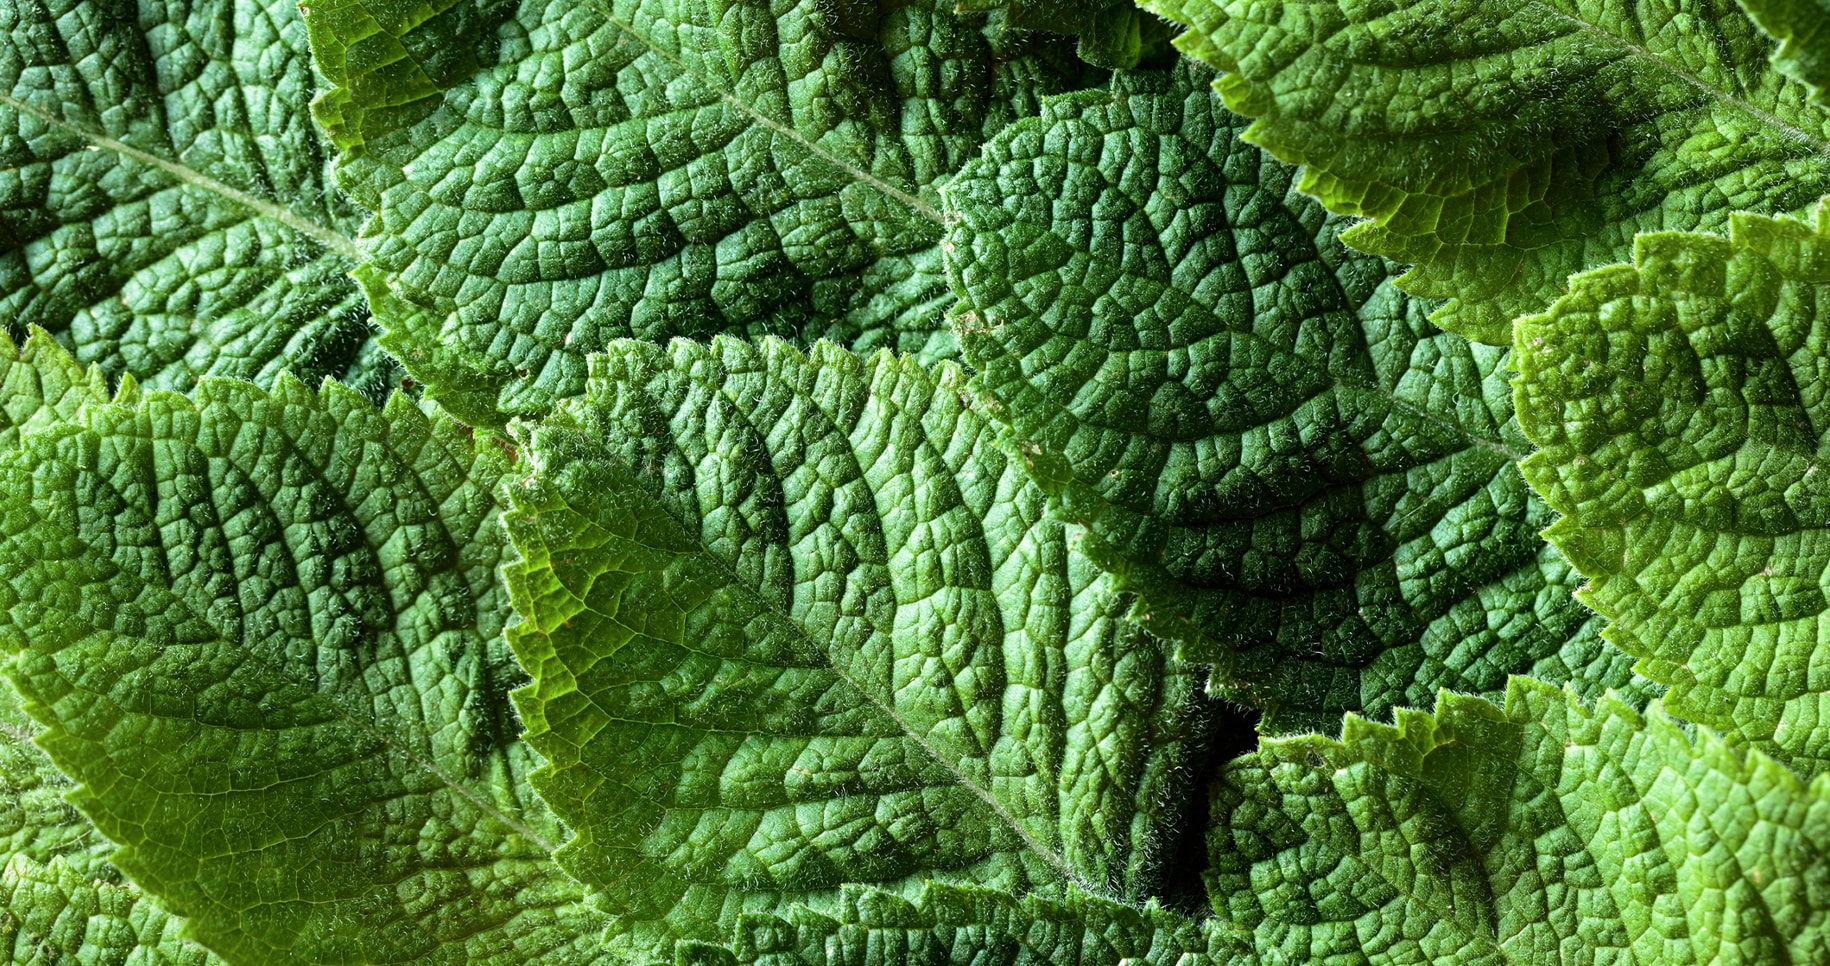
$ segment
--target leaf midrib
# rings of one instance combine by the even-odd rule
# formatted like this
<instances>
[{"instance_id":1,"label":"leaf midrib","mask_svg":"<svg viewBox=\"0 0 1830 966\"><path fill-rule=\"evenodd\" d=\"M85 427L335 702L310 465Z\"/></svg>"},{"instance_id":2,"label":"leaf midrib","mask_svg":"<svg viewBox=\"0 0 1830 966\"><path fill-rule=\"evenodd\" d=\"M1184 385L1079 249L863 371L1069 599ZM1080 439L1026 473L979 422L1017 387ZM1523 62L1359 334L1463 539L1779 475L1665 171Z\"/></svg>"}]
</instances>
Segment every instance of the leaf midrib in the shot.
<instances>
[{"instance_id":1,"label":"leaf midrib","mask_svg":"<svg viewBox=\"0 0 1830 966\"><path fill-rule=\"evenodd\" d=\"M74 135L93 146L157 168L184 184L207 192L312 239L351 261L359 260L360 252L354 240L341 232L301 216L282 205L230 185L193 168L134 147L121 141L84 128L4 92L0 92L0 103L36 117L45 123Z\"/></svg>"},{"instance_id":2,"label":"leaf midrib","mask_svg":"<svg viewBox=\"0 0 1830 966\"><path fill-rule=\"evenodd\" d=\"M762 606L791 626L811 650L821 655L827 668L888 718L933 761L954 776L956 783L983 801L1028 849L1046 862L1063 880L1089 895L1103 896L1072 869L1064 858L1038 840L992 793L975 782L895 710L841 667L831 654L829 644L813 637L791 610L786 610L767 595L759 593L727 562L704 543L697 526L679 516L666 501L654 499L646 488L638 486L641 497L657 507L691 539L700 557L710 561L724 577L729 586L740 588L762 602ZM724 396L723 386L711 386L712 392ZM855 459L856 455L847 438L847 450Z\"/></svg>"},{"instance_id":3,"label":"leaf midrib","mask_svg":"<svg viewBox=\"0 0 1830 966\"><path fill-rule=\"evenodd\" d=\"M856 182L873 188L892 198L933 224L945 227L944 215L917 195L893 185L863 169L803 135L800 131L769 116L725 88L714 79L693 70L683 61L616 16L614 12L596 3L590 3L591 8L620 31L633 38L684 75L696 79L718 94L720 99L753 118L756 122L793 141L809 152L844 172Z\"/></svg>"},{"instance_id":4,"label":"leaf midrib","mask_svg":"<svg viewBox=\"0 0 1830 966\"><path fill-rule=\"evenodd\" d=\"M408 761L435 777L440 783L468 801L509 829L521 835L544 852L550 854L556 847L530 826L512 817L447 773L435 763L402 744L386 733L373 720L364 720L338 700L294 676L288 666L276 662L266 652L259 652L262 662L281 677L301 687L310 694L312 700L330 708L339 719L371 736L385 746L399 753ZM135 574L135 579L143 586L156 588L191 617L202 620L188 600L172 592L169 587L160 587ZM326 482L320 467L311 459L302 457L300 461L321 482ZM200 415L204 407L186 396L177 396ZM348 506L341 503L338 509L344 513L351 513ZM85 422L83 431L93 433L98 432ZM217 641L224 644L233 644L218 634ZM85 540L84 544L91 552L100 553ZM335 486L324 491L342 495ZM528 858L504 855L504 859L515 860ZM314 402L322 399L322 393L313 393ZM215 629L214 621L204 620L205 625ZM137 411L145 406L144 402L133 408ZM288 549L294 551L298 548L288 545ZM379 418L388 419L384 414L378 414ZM455 536L447 534L448 538L455 540ZM132 573L122 568L122 573ZM412 478L418 480L416 472Z\"/></svg>"}]
</instances>

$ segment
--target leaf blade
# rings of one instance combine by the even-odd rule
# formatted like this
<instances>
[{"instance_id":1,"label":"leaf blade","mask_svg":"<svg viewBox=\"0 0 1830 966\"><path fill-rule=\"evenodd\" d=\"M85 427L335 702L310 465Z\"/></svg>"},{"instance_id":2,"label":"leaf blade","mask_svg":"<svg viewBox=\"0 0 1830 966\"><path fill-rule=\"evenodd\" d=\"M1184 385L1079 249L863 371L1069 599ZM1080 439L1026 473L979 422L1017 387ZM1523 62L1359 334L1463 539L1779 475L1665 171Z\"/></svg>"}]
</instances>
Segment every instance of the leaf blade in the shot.
<instances>
[{"instance_id":1,"label":"leaf blade","mask_svg":"<svg viewBox=\"0 0 1830 966\"><path fill-rule=\"evenodd\" d=\"M520 558L504 571L521 622L510 639L535 682L516 696L534 744L552 763L535 784L578 836L558 856L624 919L621 942L637 956L663 956L680 941L724 942L736 908L783 917L799 905L828 916L843 889L858 885L911 896L921 882L986 885L1047 899L1085 892L1144 900L1162 872L1150 842L1167 832L1197 673L1166 664L1161 649L1117 618L1122 611L1096 571L1068 555L1064 528L1044 518L1041 494L993 447L989 429L960 401L957 371L937 383L917 367L882 354L867 363L825 344L804 357L778 342L757 347L721 338L710 345L621 343L595 365L591 395L564 411L575 428L547 427L533 441L537 472L506 519Z\"/></svg>"},{"instance_id":2,"label":"leaf blade","mask_svg":"<svg viewBox=\"0 0 1830 966\"><path fill-rule=\"evenodd\" d=\"M1418 295L1452 300L1434 316L1444 327L1492 344L1506 345L1514 316L1540 310L1562 292L1568 275L1626 258L1637 231L1724 229L1732 211L1802 212L1830 190L1830 112L1769 61L1773 43L1737 10L1693 10L1681 3L1631 7L1605 0L1423 1L1373 9L1334 4L1261 7L1204 0L1166 0L1154 8L1192 26L1184 48L1227 72L1220 85L1231 106L1258 119L1249 136L1284 160L1309 166L1303 186L1336 211L1370 218L1347 237L1349 243L1415 266L1403 286Z\"/></svg>"}]
</instances>

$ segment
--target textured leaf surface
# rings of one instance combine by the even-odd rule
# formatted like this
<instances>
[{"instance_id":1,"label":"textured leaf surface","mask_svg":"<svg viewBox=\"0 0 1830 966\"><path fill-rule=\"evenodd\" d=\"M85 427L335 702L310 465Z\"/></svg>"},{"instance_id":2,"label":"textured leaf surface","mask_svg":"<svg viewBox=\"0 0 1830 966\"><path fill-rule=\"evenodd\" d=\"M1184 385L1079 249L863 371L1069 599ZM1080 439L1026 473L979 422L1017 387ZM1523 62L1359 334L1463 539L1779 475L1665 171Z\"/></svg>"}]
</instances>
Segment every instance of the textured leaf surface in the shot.
<instances>
[{"instance_id":1,"label":"textured leaf surface","mask_svg":"<svg viewBox=\"0 0 1830 966\"><path fill-rule=\"evenodd\" d=\"M987 27L985 18L954 15L951 0L884 5L816 0L774 5L753 0L717 7L681 0L484 3L457 0L409 10L332 0L308 4L315 57L335 87L316 110L343 150L339 182L376 213L364 230L370 289L392 293L377 309L391 347L434 395L455 395L459 413L478 423L546 410L554 400L584 391L586 356L616 337L664 338L748 331L824 335L858 311L923 337L946 326L918 285L909 302L886 312L879 301L898 293L865 282L884 260L917 257L941 235L934 189L1009 120L1033 111L1036 96L1077 84L1083 68L1059 42Z\"/></svg>"},{"instance_id":2,"label":"textured leaf surface","mask_svg":"<svg viewBox=\"0 0 1830 966\"><path fill-rule=\"evenodd\" d=\"M56 966L63 963L80 963L86 966L218 966L222 962L180 935L180 921L169 916L132 888L88 879L60 859L42 865L22 855L14 855L0 871L0 955L18 966Z\"/></svg>"},{"instance_id":3,"label":"textured leaf surface","mask_svg":"<svg viewBox=\"0 0 1830 966\"><path fill-rule=\"evenodd\" d=\"M361 292L345 275L353 264L355 212L328 182L329 152L307 113L314 84L303 24L291 0L9 0L0 10L0 230L0 317L16 333L33 324L54 333L84 363L99 363L112 379L129 372L151 387L185 389L203 374L270 380L284 368L313 384L326 375L384 380L392 374L377 366Z\"/></svg>"},{"instance_id":4,"label":"textured leaf surface","mask_svg":"<svg viewBox=\"0 0 1830 966\"><path fill-rule=\"evenodd\" d=\"M1830 765L1830 603L1830 490L1820 472L1830 434L1826 363L1830 351L1830 223L1820 208L1817 231L1796 221L1736 216L1730 237L1660 233L1640 238L1634 262L1576 278L1570 294L1542 316L1521 319L1518 394L1522 423L1543 449L1526 463L1527 478L1563 517L1548 535L1592 581L1582 599L1613 621L1606 634L1641 660L1645 673L1671 685L1670 707L1687 718L1742 736L1808 774Z\"/></svg>"},{"instance_id":5,"label":"textured leaf surface","mask_svg":"<svg viewBox=\"0 0 1830 966\"><path fill-rule=\"evenodd\" d=\"M81 421L37 430L0 461L0 491L7 493L0 557L0 641L16 653L7 673L46 730L38 742L81 785L71 799L120 850L113 862L168 909L190 919L187 933L236 962L586 962L602 920L578 907L579 892L547 858L559 831L524 783L532 754L517 739L505 692L518 678L498 632L506 610L494 576L502 544L493 489L507 465L501 453L397 396L384 413L340 385L318 394L283 378L270 394L241 381L205 380L192 398L152 391L124 404L85 406Z\"/></svg>"},{"instance_id":6,"label":"textured leaf surface","mask_svg":"<svg viewBox=\"0 0 1830 966\"><path fill-rule=\"evenodd\" d=\"M1004 22L1009 28L1075 35L1078 39L1076 51L1082 59L1101 67L1128 69L1170 53L1170 26L1127 0L963 0L957 6L962 10L998 11L1004 14Z\"/></svg>"},{"instance_id":7,"label":"textured leaf surface","mask_svg":"<svg viewBox=\"0 0 1830 966\"><path fill-rule=\"evenodd\" d=\"M1436 331L1419 303L1392 288L1384 261L1345 250L1335 238L1342 224L1293 189L1294 171L1239 138L1245 123L1209 93L1206 72L1179 68L1174 73L1124 77L1109 90L1051 98L1040 118L1008 128L948 188L950 264L966 357L980 369L974 387L1012 428L1036 469L1061 495L1064 513L1093 530L1089 549L1149 600L1154 630L1199 644L1198 657L1222 662L1216 678L1228 696L1269 711L1269 729L1337 731L1340 713L1428 704L1437 688L1497 693L1510 673L1532 673L1599 691L1632 682L1627 659L1599 641L1589 616L1570 599L1576 575L1536 534L1553 519L1512 465L1529 450L1513 421L1504 352Z\"/></svg>"},{"instance_id":8,"label":"textured leaf surface","mask_svg":"<svg viewBox=\"0 0 1830 966\"><path fill-rule=\"evenodd\" d=\"M1396 728L1350 718L1341 743L1315 737L1279 740L1230 767L1214 798L1209 889L1221 920L1252 932L1265 963L1368 962L1405 966L1622 963L1697 964L1810 963L1830 958L1823 874L1830 857L1830 782L1804 783L1772 760L1687 731L1656 710L1643 717L1617 700L1604 699L1592 712L1572 696L1535 681L1515 678L1502 709L1478 697L1443 695L1434 712L1400 711Z\"/></svg>"},{"instance_id":9,"label":"textured leaf surface","mask_svg":"<svg viewBox=\"0 0 1830 966\"><path fill-rule=\"evenodd\" d=\"M1228 73L1219 85L1232 109L1259 118L1250 136L1282 159L1307 166L1303 186L1335 211L1372 219L1346 236L1350 244L1417 266L1403 281L1407 290L1429 297L1453 297L1436 321L1471 337L1506 345L1515 316L1541 310L1563 292L1569 274L1629 258L1634 233L1657 230L1723 230L1732 211L1801 212L1830 191L1830 105L1811 102L1812 89L1769 62L1775 46L1737 7L1693 0L1410 0L1373 4L1231 0L1152 0L1146 5L1193 27L1178 44Z\"/></svg>"},{"instance_id":10,"label":"textured leaf surface","mask_svg":"<svg viewBox=\"0 0 1830 966\"><path fill-rule=\"evenodd\" d=\"M83 368L42 329L32 329L22 343L16 343L9 335L0 331L0 452L12 451L25 433L72 419L86 402L105 403L114 398L98 367ZM133 397L135 382L129 377L122 386L126 397Z\"/></svg>"},{"instance_id":11,"label":"textured leaf surface","mask_svg":"<svg viewBox=\"0 0 1830 966\"><path fill-rule=\"evenodd\" d=\"M1088 895L1140 904L1163 888L1168 842L1187 794L1204 670L1171 661L1161 644L1121 617L1123 601L1093 565L1070 550L1068 528L1045 517L1046 497L993 443L993 429L963 404L964 376L949 366L936 377L888 354L866 361L826 343L805 357L783 344L718 340L709 345L622 343L595 361L588 396L560 411L576 428L545 428L534 438L534 479L517 489L507 522L519 559L504 570L519 615L510 640L535 682L517 695L531 744L552 763L534 785L577 835L557 857L621 916L622 947L663 957L677 940L728 941L740 912L844 921L850 885L916 898L928 881L995 890L928 900L912 918L1012 930L1033 907L1085 934L1102 915L1128 936L1146 919ZM983 933L986 948L1007 959L1016 936ZM1098 936L1059 934L1062 950L1098 948Z\"/></svg>"},{"instance_id":12,"label":"textured leaf surface","mask_svg":"<svg viewBox=\"0 0 1830 966\"><path fill-rule=\"evenodd\" d=\"M66 857L73 868L92 874L104 869L109 845L63 797L72 785L30 741L38 730L19 706L19 699L10 686L0 683L0 854L23 857L41 863L56 857Z\"/></svg>"}]
</instances>

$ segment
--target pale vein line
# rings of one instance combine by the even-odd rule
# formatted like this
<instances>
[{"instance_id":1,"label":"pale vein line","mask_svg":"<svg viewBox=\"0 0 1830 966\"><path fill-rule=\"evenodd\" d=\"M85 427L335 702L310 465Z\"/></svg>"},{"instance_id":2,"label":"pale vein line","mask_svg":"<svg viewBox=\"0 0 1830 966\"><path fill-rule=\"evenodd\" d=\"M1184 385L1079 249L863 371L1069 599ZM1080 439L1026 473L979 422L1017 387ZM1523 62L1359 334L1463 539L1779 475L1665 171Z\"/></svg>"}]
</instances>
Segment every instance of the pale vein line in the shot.
<instances>
[{"instance_id":1,"label":"pale vein line","mask_svg":"<svg viewBox=\"0 0 1830 966\"><path fill-rule=\"evenodd\" d=\"M1556 9L1542 0L1534 0L1533 5L1549 12L1552 16L1577 26L1581 31L1613 43L1640 57L1650 60L1681 80L1722 104L1747 112L1766 124L1782 132L1784 139L1796 141L1822 155L1830 156L1830 141L1787 122L1776 115L1742 98L1715 87L1702 78L1644 46L1634 44L1602 27Z\"/></svg>"},{"instance_id":2,"label":"pale vein line","mask_svg":"<svg viewBox=\"0 0 1830 966\"><path fill-rule=\"evenodd\" d=\"M708 77L693 71L687 64L662 47L656 44L602 6L591 4L592 8L618 29L639 42L672 65L684 75L696 78L716 92L722 100L748 114L760 124L794 141L809 151L850 175L859 182L869 185L900 202L934 224L945 227L946 221L942 213L917 195L897 187L810 140L799 131L768 116L725 89Z\"/></svg>"},{"instance_id":3,"label":"pale vein line","mask_svg":"<svg viewBox=\"0 0 1830 966\"><path fill-rule=\"evenodd\" d=\"M988 790L972 779L887 703L842 668L826 643L814 638L791 611L785 611L769 600L765 606L782 620L824 657L828 669L892 721L936 763L952 775L958 784L982 800L1028 849L1042 859L1064 880L1090 895L1103 896L1103 892L1092 887L1070 868L1064 859L1035 837L1012 812ZM695 539L700 555L723 573L730 585L755 592L726 561L705 547L702 540ZM690 533L692 529L668 506L662 505L662 512ZM614 713L591 696L592 705L615 718ZM646 548L664 550L632 537L630 541ZM582 602L584 595L566 590Z\"/></svg>"},{"instance_id":4,"label":"pale vein line","mask_svg":"<svg viewBox=\"0 0 1830 966\"><path fill-rule=\"evenodd\" d=\"M314 239L333 251L353 260L360 257L356 243L344 234L304 218L284 207L210 177L195 169L133 147L125 143L74 125L48 112L5 93L0 93L0 102L22 112L28 113L55 127L76 135L95 147L108 150L164 171L184 183L209 192Z\"/></svg>"},{"instance_id":5,"label":"pale vein line","mask_svg":"<svg viewBox=\"0 0 1830 966\"><path fill-rule=\"evenodd\" d=\"M826 658L826 665L834 674L881 711L892 721L934 761L954 776L960 786L970 791L987 804L1005 825L1015 833L1025 846L1049 864L1062 878L1090 895L1098 896L1103 894L1089 885L1066 864L1065 860L1032 835L1017 817L988 790L965 774L952 760L920 733L889 704L843 669L824 643L814 638L791 613L784 613L771 602L769 607ZM734 586L750 588L727 563L709 550L703 550L703 555L723 571Z\"/></svg>"}]
</instances>

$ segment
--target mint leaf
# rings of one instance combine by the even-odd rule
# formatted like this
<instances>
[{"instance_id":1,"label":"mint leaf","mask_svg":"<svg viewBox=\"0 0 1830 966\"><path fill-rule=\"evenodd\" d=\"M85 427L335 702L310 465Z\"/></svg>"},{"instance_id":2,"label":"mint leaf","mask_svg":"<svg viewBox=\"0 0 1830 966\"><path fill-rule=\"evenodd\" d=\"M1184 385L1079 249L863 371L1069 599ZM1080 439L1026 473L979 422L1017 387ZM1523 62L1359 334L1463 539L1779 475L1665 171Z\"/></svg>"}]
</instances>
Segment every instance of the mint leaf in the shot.
<instances>
[{"instance_id":1,"label":"mint leaf","mask_svg":"<svg viewBox=\"0 0 1830 966\"><path fill-rule=\"evenodd\" d=\"M75 867L91 873L104 868L110 846L63 797L71 785L30 741L38 730L18 706L18 699L9 686L0 685L0 853L27 858L42 863L56 857L66 857Z\"/></svg>"},{"instance_id":2,"label":"mint leaf","mask_svg":"<svg viewBox=\"0 0 1830 966\"><path fill-rule=\"evenodd\" d=\"M869 281L886 258L892 271L936 244L942 229L934 190L1009 120L1032 112L1038 95L1079 85L1082 67L1059 45L991 30L982 17L956 16L949 0L886 7L853 3L708 7L683 0L496 4L459 0L399 10L342 0L306 4L316 62L334 86L318 100L317 115L340 147L339 182L375 213L365 227L366 283L389 345L436 398L454 396L463 419L500 425L507 414L536 414L584 388L587 356L622 335L653 339L753 331L814 338L859 322L856 311L923 339L946 326L919 285L900 308L868 304L897 294ZM913 347L882 334L871 344Z\"/></svg>"},{"instance_id":3,"label":"mint leaf","mask_svg":"<svg viewBox=\"0 0 1830 966\"><path fill-rule=\"evenodd\" d=\"M1013 29L1077 35L1077 55L1090 63L1107 68L1128 69L1169 54L1170 28L1162 20L1138 8L1129 0L961 0L959 10L1002 12L1004 24Z\"/></svg>"},{"instance_id":4,"label":"mint leaf","mask_svg":"<svg viewBox=\"0 0 1830 966\"><path fill-rule=\"evenodd\" d=\"M10 954L9 962L23 964L83 963L87 966L216 966L222 962L180 936L181 922L166 914L133 889L87 879L60 859L42 865L23 855L14 855L0 871L0 953Z\"/></svg>"},{"instance_id":5,"label":"mint leaf","mask_svg":"<svg viewBox=\"0 0 1830 966\"><path fill-rule=\"evenodd\" d=\"M0 331L0 452L11 451L26 432L72 419L86 402L106 403L113 397L98 366L86 369L68 355L44 330L33 328L22 343L17 343L5 333ZM133 398L137 384L128 376L121 387L124 398Z\"/></svg>"},{"instance_id":6,"label":"mint leaf","mask_svg":"<svg viewBox=\"0 0 1830 966\"><path fill-rule=\"evenodd\" d=\"M0 171L0 316L16 334L34 324L50 331L85 364L98 363L112 379L129 372L148 387L184 389L204 374L270 380L284 369L314 383L326 375L364 379L383 390L393 374L374 357L362 294L345 276L353 264L355 211L328 182L329 155L306 110L314 85L304 27L290 0L160 0L136 5L115 0L20 0L0 15Z\"/></svg>"},{"instance_id":7,"label":"mint leaf","mask_svg":"<svg viewBox=\"0 0 1830 966\"><path fill-rule=\"evenodd\" d=\"M1738 0L1740 6L1761 30L1780 43L1771 56L1776 69L1810 86L1819 102L1824 100L1824 87L1830 83L1830 9L1820 0Z\"/></svg>"},{"instance_id":8,"label":"mint leaf","mask_svg":"<svg viewBox=\"0 0 1830 966\"><path fill-rule=\"evenodd\" d=\"M80 786L70 798L119 849L112 861L167 909L190 919L184 932L236 963L322 963L435 960L512 963L588 962L601 919L578 905L581 893L547 858L561 831L525 785L532 762L505 699L520 678L498 634L506 611L494 574L502 546L493 489L509 465L504 453L399 396L383 411L335 383L316 393L285 377L269 393L241 381L203 380L191 398L153 391L121 404L86 404L76 420L35 431L1 459L0 644L15 653L6 672L45 731L37 742Z\"/></svg>"},{"instance_id":9,"label":"mint leaf","mask_svg":"<svg viewBox=\"0 0 1830 966\"><path fill-rule=\"evenodd\" d=\"M1665 0L1632 5L1616 0L1414 0L1368 5L1333 2L1261 4L1240 0L1151 0L1145 5L1192 27L1177 43L1225 72L1219 86L1230 108L1258 118L1249 136L1283 160L1307 166L1302 185L1335 211L1371 219L1345 236L1349 244L1417 266L1403 280L1407 292L1453 300L1434 316L1442 326L1484 341L1507 345L1514 316L1540 310L1563 292L1569 274L1628 258L1635 233L1660 230L1723 230L1732 211L1802 212L1830 191L1830 107L1768 60L1775 45L1738 9Z\"/></svg>"},{"instance_id":10,"label":"mint leaf","mask_svg":"<svg viewBox=\"0 0 1830 966\"><path fill-rule=\"evenodd\" d=\"M1022 443L1032 468L1056 491L1063 513L1092 531L1087 548L1149 602L1151 629L1193 644L1192 658L1219 663L1214 681L1227 697L1267 710L1267 729L1336 731L1343 710L1382 715L1397 706L1426 704L1437 689L1498 693L1510 673L1536 673L1593 691L1633 685L1626 658L1598 641L1594 624L1570 598L1577 576L1536 534L1553 520L1512 465L1530 451L1513 422L1504 352L1440 333L1425 318L1425 306L1394 289L1386 262L1343 249L1335 237L1344 224L1294 189L1295 172L1241 139L1246 123L1212 98L1205 71L1180 67L1172 74L1121 76L1109 90L1050 98L1038 119L1012 125L947 187L949 264L966 356L979 370L972 386Z\"/></svg>"},{"instance_id":11,"label":"mint leaf","mask_svg":"<svg viewBox=\"0 0 1830 966\"><path fill-rule=\"evenodd\" d=\"M1591 710L1565 691L1515 678L1502 708L1478 698L1444 694L1433 712L1400 711L1395 728L1349 717L1341 742L1311 736L1266 742L1263 750L1231 765L1215 794L1208 838L1213 864L1206 876L1215 912L1222 922L1251 932L1263 962L1376 962L1404 966L1531 963L1795 963L1823 961L1830 905L1819 885L1830 851L1824 783L1809 786L1767 757L1732 748L1707 733L1694 734L1656 709L1644 716L1615 699L1603 699Z\"/></svg>"},{"instance_id":12,"label":"mint leaf","mask_svg":"<svg viewBox=\"0 0 1830 966\"><path fill-rule=\"evenodd\" d=\"M588 392L532 440L535 472L504 517L519 558L504 568L511 599L520 618L509 641L535 679L517 698L530 742L550 762L534 785L576 837L555 855L618 916L614 943L636 959L671 959L687 942L737 942L743 914L843 920L850 886L916 898L934 882L967 890L942 906L976 907L1015 929L1023 909L1054 909L1083 951L1098 918L1147 924L1160 894L1204 705L1197 690L1205 670L1170 660L1161 644L1122 618L1124 601L1086 559L1072 552L1070 529L1046 516L1046 499L963 400L965 377L953 366L934 374L883 353L866 361L826 343L805 356L779 342L619 343L594 361ZM921 899L911 917L987 927L983 912L954 914ZM1009 938L987 938L988 948L1014 950Z\"/></svg>"},{"instance_id":13,"label":"mint leaf","mask_svg":"<svg viewBox=\"0 0 1830 966\"><path fill-rule=\"evenodd\" d=\"M1548 313L1520 320L1518 398L1523 426L1543 449L1524 464L1528 480L1563 517L1547 534L1591 580L1582 600L1611 620L1606 636L1640 659L1644 673L1671 685L1669 706L1687 719L1737 735L1811 775L1830 765L1830 690L1821 678L1830 661L1820 624L1826 611L1822 541L1830 490L1819 478L1825 454L1824 345L1830 334L1829 218L1820 207L1816 230L1797 221L1739 215L1727 239L1702 234L1647 234L1638 239L1634 263L1582 275Z\"/></svg>"}]
</instances>

